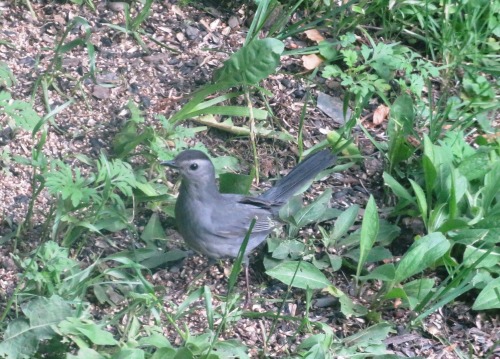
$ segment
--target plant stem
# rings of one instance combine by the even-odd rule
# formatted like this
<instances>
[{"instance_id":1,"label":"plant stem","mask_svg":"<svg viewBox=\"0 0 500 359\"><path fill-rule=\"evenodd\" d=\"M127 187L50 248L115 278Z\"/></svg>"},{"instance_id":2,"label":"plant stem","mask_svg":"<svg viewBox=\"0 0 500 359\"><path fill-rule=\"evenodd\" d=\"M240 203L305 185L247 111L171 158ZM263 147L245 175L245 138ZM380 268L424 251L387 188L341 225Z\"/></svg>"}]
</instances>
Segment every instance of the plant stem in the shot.
<instances>
[{"instance_id":1,"label":"plant stem","mask_svg":"<svg viewBox=\"0 0 500 359\"><path fill-rule=\"evenodd\" d=\"M250 122L249 126L250 130L250 140L251 140L253 156L255 169L255 176L256 184L260 183L259 182L259 164L257 151L256 144L256 137L255 120L253 112L253 107L251 102L250 99L248 88L246 88L245 91L245 96L249 110L250 117Z\"/></svg>"}]
</instances>

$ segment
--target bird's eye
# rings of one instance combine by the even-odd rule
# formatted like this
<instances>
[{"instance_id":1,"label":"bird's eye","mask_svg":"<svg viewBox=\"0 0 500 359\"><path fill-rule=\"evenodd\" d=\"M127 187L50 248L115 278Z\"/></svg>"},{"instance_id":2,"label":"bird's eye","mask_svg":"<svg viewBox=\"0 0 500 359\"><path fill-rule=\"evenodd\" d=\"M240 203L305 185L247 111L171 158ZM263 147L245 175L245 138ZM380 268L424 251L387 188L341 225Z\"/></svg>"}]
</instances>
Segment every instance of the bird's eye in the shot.
<instances>
[{"instance_id":1,"label":"bird's eye","mask_svg":"<svg viewBox=\"0 0 500 359\"><path fill-rule=\"evenodd\" d=\"M196 163L194 163L190 165L190 169L193 170L197 170L198 168L198 164Z\"/></svg>"}]
</instances>

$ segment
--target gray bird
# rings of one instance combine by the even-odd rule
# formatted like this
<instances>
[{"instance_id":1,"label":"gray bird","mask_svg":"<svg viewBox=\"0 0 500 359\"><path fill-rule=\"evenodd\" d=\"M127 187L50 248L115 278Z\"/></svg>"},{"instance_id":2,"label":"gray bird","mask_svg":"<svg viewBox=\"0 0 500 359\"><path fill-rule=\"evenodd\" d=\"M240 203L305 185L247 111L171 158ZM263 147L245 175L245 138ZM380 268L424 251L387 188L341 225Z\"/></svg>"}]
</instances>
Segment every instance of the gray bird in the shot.
<instances>
[{"instance_id":1,"label":"gray bird","mask_svg":"<svg viewBox=\"0 0 500 359\"><path fill-rule=\"evenodd\" d=\"M196 251L212 259L236 258L254 217L256 221L250 236L244 255L245 274L247 290L247 304L249 298L248 255L265 240L272 229L279 225L278 214L281 207L309 181L315 178L322 170L333 165L336 161L336 157L328 150L323 150L309 156L300 163L284 177L277 181L273 187L256 197L236 194L228 194L220 193L216 183L214 166L208 156L199 150L186 150L177 155L174 160L161 162L161 164L177 169L180 173L182 178L179 193L175 207L175 213L178 230L187 244Z\"/></svg>"}]
</instances>

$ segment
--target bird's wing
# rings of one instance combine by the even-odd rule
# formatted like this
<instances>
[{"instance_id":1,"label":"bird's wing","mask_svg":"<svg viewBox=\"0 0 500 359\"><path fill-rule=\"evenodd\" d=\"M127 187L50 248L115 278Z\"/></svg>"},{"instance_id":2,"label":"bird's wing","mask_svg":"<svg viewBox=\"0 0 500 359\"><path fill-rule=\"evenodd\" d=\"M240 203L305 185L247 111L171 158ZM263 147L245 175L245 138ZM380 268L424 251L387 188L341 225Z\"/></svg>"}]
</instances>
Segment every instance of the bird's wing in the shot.
<instances>
[{"instance_id":1,"label":"bird's wing","mask_svg":"<svg viewBox=\"0 0 500 359\"><path fill-rule=\"evenodd\" d=\"M277 225L270 209L272 205L268 202L250 197L237 197L238 201L229 200L217 210L212 213L212 221L215 231L212 233L220 237L228 238L243 239L247 232L254 217L256 222L252 230L252 236L265 236Z\"/></svg>"}]
</instances>

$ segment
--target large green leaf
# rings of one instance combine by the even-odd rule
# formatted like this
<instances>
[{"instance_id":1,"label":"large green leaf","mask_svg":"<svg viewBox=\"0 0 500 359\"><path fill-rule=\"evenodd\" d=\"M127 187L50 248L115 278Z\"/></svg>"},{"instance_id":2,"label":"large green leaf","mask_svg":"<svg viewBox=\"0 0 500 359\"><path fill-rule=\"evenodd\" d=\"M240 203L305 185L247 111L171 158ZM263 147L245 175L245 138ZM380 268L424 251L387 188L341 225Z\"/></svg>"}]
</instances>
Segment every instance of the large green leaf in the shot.
<instances>
[{"instance_id":1,"label":"large green leaf","mask_svg":"<svg viewBox=\"0 0 500 359\"><path fill-rule=\"evenodd\" d=\"M290 261L284 262L265 272L270 276L281 281L287 285L303 289L322 289L330 285L330 283L323 273L313 265L307 262Z\"/></svg>"},{"instance_id":2,"label":"large green leaf","mask_svg":"<svg viewBox=\"0 0 500 359\"><path fill-rule=\"evenodd\" d=\"M216 73L216 78L217 82L228 83L232 86L241 85L255 85L275 71L280 62L280 57L284 49L284 44L279 40L271 38L253 40L235 53L225 62L223 67Z\"/></svg>"},{"instance_id":3,"label":"large green leaf","mask_svg":"<svg viewBox=\"0 0 500 359\"><path fill-rule=\"evenodd\" d=\"M157 240L163 240L167 239L165 232L161 224L159 216L157 212L154 212L150 218L145 228L141 235L141 239L148 243L152 243Z\"/></svg>"},{"instance_id":4,"label":"large green leaf","mask_svg":"<svg viewBox=\"0 0 500 359\"><path fill-rule=\"evenodd\" d=\"M83 321L78 318L70 317L58 324L58 329L65 335L78 337L83 336L90 340L93 344L100 345L115 345L119 343L114 339L112 334L106 330L102 329L102 325L99 325L91 321Z\"/></svg>"},{"instance_id":5,"label":"large green leaf","mask_svg":"<svg viewBox=\"0 0 500 359\"><path fill-rule=\"evenodd\" d=\"M360 237L360 253L356 276L359 277L362 269L368 257L369 252L372 248L376 240L379 229L379 218L375 201L372 195L370 195L369 201L368 201L363 218Z\"/></svg>"},{"instance_id":6,"label":"large green leaf","mask_svg":"<svg viewBox=\"0 0 500 359\"><path fill-rule=\"evenodd\" d=\"M393 263L386 263L388 264L384 264L377 267L372 271L368 274L360 277L361 280L379 280L389 282L393 281L393 280L395 276L395 268Z\"/></svg>"},{"instance_id":7,"label":"large green leaf","mask_svg":"<svg viewBox=\"0 0 500 359\"><path fill-rule=\"evenodd\" d=\"M489 251L487 248L478 248L469 244L465 249L463 256L463 263L466 267L485 268L491 268L495 267L499 268L500 260L500 249L497 249L497 247L492 248L491 247ZM481 257L481 261L479 263L475 263L480 259Z\"/></svg>"},{"instance_id":8,"label":"large green leaf","mask_svg":"<svg viewBox=\"0 0 500 359\"><path fill-rule=\"evenodd\" d=\"M383 178L386 185L390 187L394 193L394 194L400 198L404 199L411 203L415 203L415 200L408 190L407 190L392 176L389 173L385 172L383 174Z\"/></svg>"},{"instance_id":9,"label":"large green leaf","mask_svg":"<svg viewBox=\"0 0 500 359\"><path fill-rule=\"evenodd\" d=\"M334 228L331 234L331 240L335 241L343 236L347 233L349 229L354 223L357 217L359 209L359 206L353 205L345 211L341 213L335 222Z\"/></svg>"},{"instance_id":10,"label":"large green leaf","mask_svg":"<svg viewBox=\"0 0 500 359\"><path fill-rule=\"evenodd\" d=\"M416 196L419 209L423 221L426 227L428 227L428 207L426 197L424 192L420 185L411 179L409 180L411 184Z\"/></svg>"},{"instance_id":11,"label":"large green leaf","mask_svg":"<svg viewBox=\"0 0 500 359\"><path fill-rule=\"evenodd\" d=\"M254 174L246 175L231 173L223 173L219 175L219 188L221 193L235 193L239 194L248 195L254 178Z\"/></svg>"},{"instance_id":12,"label":"large green leaf","mask_svg":"<svg viewBox=\"0 0 500 359\"><path fill-rule=\"evenodd\" d=\"M0 344L0 356L4 356L8 358L17 358L32 357L37 348L40 341L52 338L56 334L51 326L59 324L63 320L73 315L73 311L68 303L58 296L52 296L51 298L37 297L22 305L21 308L27 319L17 319L9 323L4 335L3 340Z\"/></svg>"},{"instance_id":13,"label":"large green leaf","mask_svg":"<svg viewBox=\"0 0 500 359\"><path fill-rule=\"evenodd\" d=\"M409 158L414 151L414 147L410 146L406 139L413 131L412 129L415 115L413 108L413 101L409 95L404 94L404 95L399 96L391 107L388 125L389 149L388 154L390 166L390 173L394 169L397 164Z\"/></svg>"},{"instance_id":14,"label":"large green leaf","mask_svg":"<svg viewBox=\"0 0 500 359\"><path fill-rule=\"evenodd\" d=\"M331 189L327 189L310 204L302 208L296 213L295 213L291 219L291 221L297 228L301 228L308 224L316 222L321 219L323 214L327 208L330 200L332 191Z\"/></svg>"},{"instance_id":15,"label":"large green leaf","mask_svg":"<svg viewBox=\"0 0 500 359\"><path fill-rule=\"evenodd\" d=\"M395 283L399 283L424 270L441 258L446 253L450 247L450 243L443 234L439 232L435 232L419 239L413 244L403 257L396 268L395 279Z\"/></svg>"},{"instance_id":16,"label":"large green leaf","mask_svg":"<svg viewBox=\"0 0 500 359\"><path fill-rule=\"evenodd\" d=\"M472 309L478 311L476 310L496 309L500 308L500 278L496 278L486 285L486 287L480 292L473 305Z\"/></svg>"}]
</instances>

